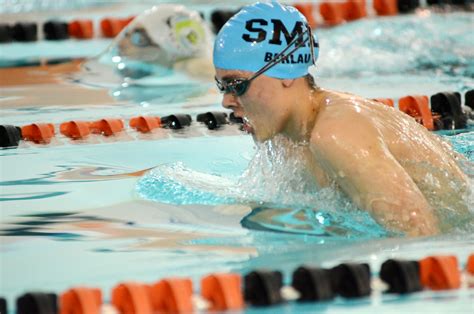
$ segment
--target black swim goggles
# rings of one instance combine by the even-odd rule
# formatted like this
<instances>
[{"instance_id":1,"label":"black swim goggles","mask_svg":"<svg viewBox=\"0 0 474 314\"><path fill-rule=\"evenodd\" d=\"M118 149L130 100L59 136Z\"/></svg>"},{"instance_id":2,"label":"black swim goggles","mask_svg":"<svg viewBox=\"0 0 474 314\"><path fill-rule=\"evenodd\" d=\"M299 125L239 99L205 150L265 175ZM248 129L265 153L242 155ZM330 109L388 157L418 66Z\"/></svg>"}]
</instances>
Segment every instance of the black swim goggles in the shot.
<instances>
[{"instance_id":1,"label":"black swim goggles","mask_svg":"<svg viewBox=\"0 0 474 314\"><path fill-rule=\"evenodd\" d=\"M231 78L220 80L215 77L217 87L221 93L231 93L236 96L241 96L245 94L249 87L252 80L253 80L279 63L287 58L291 55L297 50L305 45L310 40L311 55L314 66L315 63L314 48L315 47L314 38L310 27L307 24L306 31L302 32L291 41L286 48L285 48L271 60L266 64L252 76L246 79L242 78ZM288 52L295 43L296 45L292 50ZM308 34L307 38L303 40L305 34Z\"/></svg>"}]
</instances>

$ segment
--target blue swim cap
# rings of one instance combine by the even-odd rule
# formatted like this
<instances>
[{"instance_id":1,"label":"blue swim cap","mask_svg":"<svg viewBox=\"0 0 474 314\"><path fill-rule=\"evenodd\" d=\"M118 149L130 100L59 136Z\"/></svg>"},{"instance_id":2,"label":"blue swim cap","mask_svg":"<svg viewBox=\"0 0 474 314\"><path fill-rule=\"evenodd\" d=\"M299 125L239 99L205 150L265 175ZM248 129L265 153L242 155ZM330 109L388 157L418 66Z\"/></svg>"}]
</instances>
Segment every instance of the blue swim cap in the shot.
<instances>
[{"instance_id":1,"label":"blue swim cap","mask_svg":"<svg viewBox=\"0 0 474 314\"><path fill-rule=\"evenodd\" d=\"M260 2L244 7L225 24L216 36L213 55L214 67L226 70L241 70L253 72L257 72L277 54L287 47L290 42L298 35L307 30L308 24L306 18L294 7L282 5L274 0L270 2ZM313 63L309 39L305 45L296 50L288 59L282 61L263 74L272 77L282 79L292 79L301 77L308 74L308 69ZM314 58L317 59L319 52L318 38L314 34ZM309 38L305 34L304 39Z\"/></svg>"}]
</instances>

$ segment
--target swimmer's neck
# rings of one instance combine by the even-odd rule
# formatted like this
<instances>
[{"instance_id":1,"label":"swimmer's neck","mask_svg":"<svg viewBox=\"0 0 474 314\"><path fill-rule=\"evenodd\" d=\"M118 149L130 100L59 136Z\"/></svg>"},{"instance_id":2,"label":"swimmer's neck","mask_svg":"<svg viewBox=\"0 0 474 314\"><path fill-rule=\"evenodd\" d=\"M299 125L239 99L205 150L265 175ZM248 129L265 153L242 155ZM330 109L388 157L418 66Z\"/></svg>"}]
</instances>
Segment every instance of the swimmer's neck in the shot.
<instances>
[{"instance_id":1,"label":"swimmer's neck","mask_svg":"<svg viewBox=\"0 0 474 314\"><path fill-rule=\"evenodd\" d=\"M282 133L284 135L293 141L299 143L308 143L310 139L312 131L316 122L318 116L322 108L325 104L323 100L326 93L327 92L317 86L312 88L307 85L298 90L292 95L293 99L290 99L290 113L285 127Z\"/></svg>"}]
</instances>

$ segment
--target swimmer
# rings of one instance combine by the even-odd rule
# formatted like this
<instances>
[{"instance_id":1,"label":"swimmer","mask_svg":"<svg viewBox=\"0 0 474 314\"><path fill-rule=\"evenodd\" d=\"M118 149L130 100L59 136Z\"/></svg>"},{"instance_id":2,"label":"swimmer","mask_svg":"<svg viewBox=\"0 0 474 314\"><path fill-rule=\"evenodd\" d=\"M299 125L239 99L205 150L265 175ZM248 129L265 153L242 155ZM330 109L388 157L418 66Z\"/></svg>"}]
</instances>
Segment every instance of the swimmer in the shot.
<instances>
[{"instance_id":1,"label":"swimmer","mask_svg":"<svg viewBox=\"0 0 474 314\"><path fill-rule=\"evenodd\" d=\"M295 142L306 144L306 153L309 169L319 187L326 187L335 184L360 208L368 211L376 221L391 231L404 233L410 236L434 235L446 229L442 217L447 206L451 212L468 213L464 197L468 187L467 177L458 166L457 156L448 145L404 113L371 100L350 94L318 88L308 71L309 67L315 64L319 51L318 41L308 25L305 17L294 8L273 1L245 6L225 24L216 37L213 58L216 73L215 78L219 90L224 94L222 105L244 119L244 129L251 133L257 142L267 141L279 134L285 136Z\"/></svg>"},{"instance_id":2,"label":"swimmer","mask_svg":"<svg viewBox=\"0 0 474 314\"><path fill-rule=\"evenodd\" d=\"M189 10L181 5L163 4L151 8L135 18L117 37L101 59L109 59L117 64L118 68L123 75L133 78L139 78L154 74L151 65L184 72L194 78L211 81L213 77L214 72L211 60L212 42L211 32L198 12Z\"/></svg>"}]
</instances>

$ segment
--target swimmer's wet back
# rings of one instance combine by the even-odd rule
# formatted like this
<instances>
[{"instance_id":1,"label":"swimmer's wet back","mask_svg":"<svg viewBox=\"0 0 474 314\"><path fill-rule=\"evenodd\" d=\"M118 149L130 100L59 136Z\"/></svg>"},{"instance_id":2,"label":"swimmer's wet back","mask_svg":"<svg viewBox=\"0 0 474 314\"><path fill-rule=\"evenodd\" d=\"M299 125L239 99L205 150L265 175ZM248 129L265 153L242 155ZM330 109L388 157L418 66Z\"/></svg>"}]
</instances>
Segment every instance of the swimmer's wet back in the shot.
<instances>
[{"instance_id":1,"label":"swimmer's wet back","mask_svg":"<svg viewBox=\"0 0 474 314\"><path fill-rule=\"evenodd\" d=\"M450 229L450 224L445 217L456 217L455 222L470 214L466 206L467 176L460 170L454 153L434 135L419 125L414 120L394 109L353 95L326 90L317 87L308 71L309 67L314 64L319 52L319 45L304 16L292 7L282 5L275 1L246 6L226 23L217 35L214 48L215 79L219 90L224 93L223 106L234 111L235 116L243 118L244 128L259 142L271 140L277 135L282 135L295 142L305 144L307 151L308 171L312 173L319 187L334 185L342 191L361 209L368 211L376 221L391 231L405 233L413 236L434 234Z\"/></svg>"}]
</instances>

